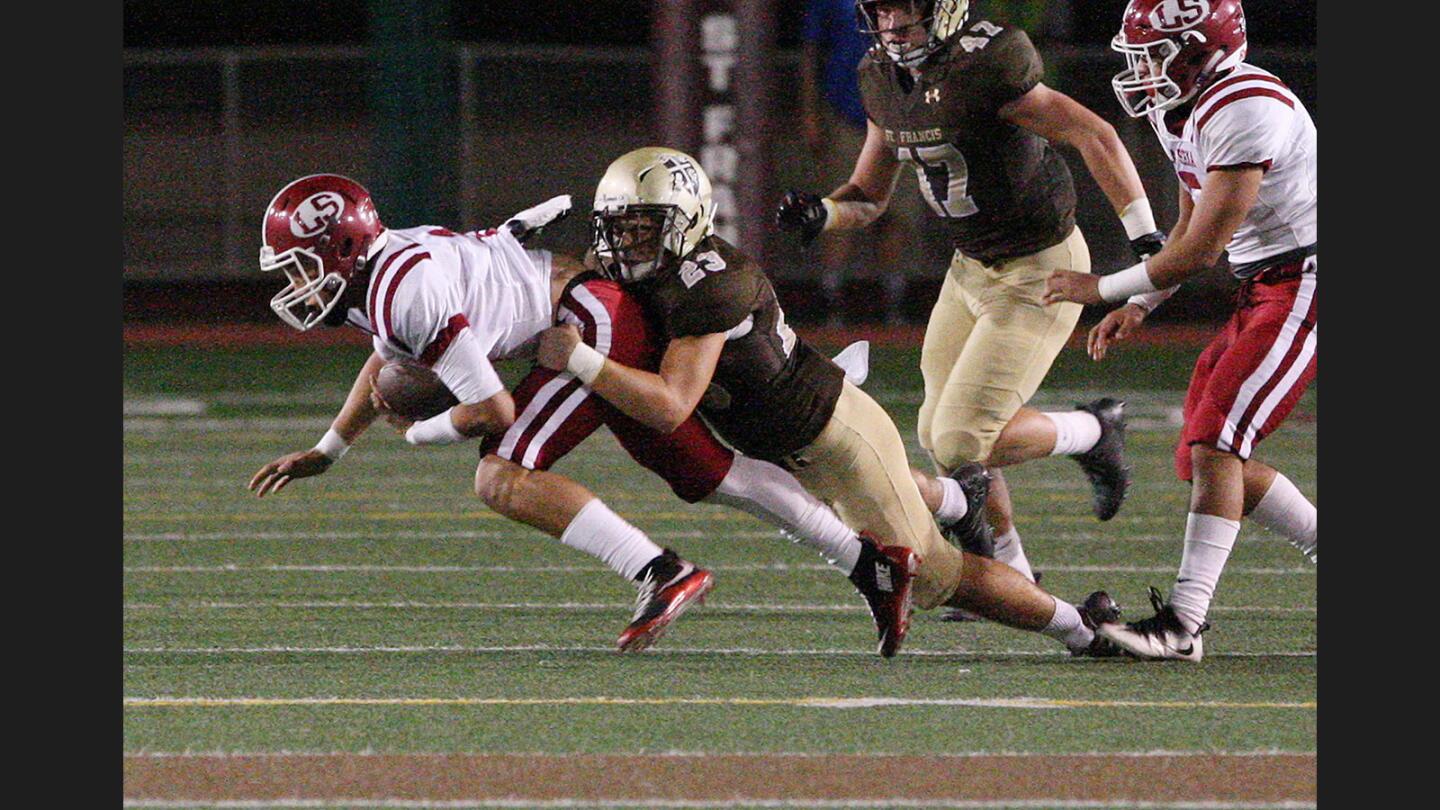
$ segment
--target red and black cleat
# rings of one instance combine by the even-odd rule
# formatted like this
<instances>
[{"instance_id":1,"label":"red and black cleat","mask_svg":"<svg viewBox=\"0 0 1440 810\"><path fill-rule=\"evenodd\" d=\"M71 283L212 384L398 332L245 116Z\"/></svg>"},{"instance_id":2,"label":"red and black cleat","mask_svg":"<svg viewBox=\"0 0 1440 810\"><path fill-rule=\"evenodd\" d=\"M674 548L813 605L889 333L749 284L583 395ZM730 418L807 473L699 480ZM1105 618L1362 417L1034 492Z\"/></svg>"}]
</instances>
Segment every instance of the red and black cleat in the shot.
<instances>
[{"instance_id":1,"label":"red and black cleat","mask_svg":"<svg viewBox=\"0 0 1440 810\"><path fill-rule=\"evenodd\" d=\"M883 657L893 657L899 650L908 631L912 606L913 580L920 564L920 557L909 547L884 545L868 532L860 535L862 551L849 578L865 599L875 623L878 636L878 652Z\"/></svg>"},{"instance_id":2,"label":"red and black cleat","mask_svg":"<svg viewBox=\"0 0 1440 810\"><path fill-rule=\"evenodd\" d=\"M687 610L692 604L703 603L705 596L713 586L714 579L711 573L681 559L673 551L667 550L647 566L640 581L635 613L632 621L618 639L618 647L621 652L637 652L648 648L664 634L670 624Z\"/></svg>"}]
</instances>

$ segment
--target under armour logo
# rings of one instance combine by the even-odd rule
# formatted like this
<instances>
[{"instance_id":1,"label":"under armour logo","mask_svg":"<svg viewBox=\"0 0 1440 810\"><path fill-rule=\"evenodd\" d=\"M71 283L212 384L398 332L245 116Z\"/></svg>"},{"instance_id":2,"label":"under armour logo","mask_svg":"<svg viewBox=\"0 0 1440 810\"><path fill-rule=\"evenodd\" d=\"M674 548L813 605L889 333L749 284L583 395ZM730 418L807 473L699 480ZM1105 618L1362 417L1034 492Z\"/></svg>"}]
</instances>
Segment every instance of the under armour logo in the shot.
<instances>
[{"instance_id":1,"label":"under armour logo","mask_svg":"<svg viewBox=\"0 0 1440 810\"><path fill-rule=\"evenodd\" d=\"M925 93L925 99L926 103L935 103L939 101L940 95L940 89L938 88L927 89Z\"/></svg>"}]
</instances>

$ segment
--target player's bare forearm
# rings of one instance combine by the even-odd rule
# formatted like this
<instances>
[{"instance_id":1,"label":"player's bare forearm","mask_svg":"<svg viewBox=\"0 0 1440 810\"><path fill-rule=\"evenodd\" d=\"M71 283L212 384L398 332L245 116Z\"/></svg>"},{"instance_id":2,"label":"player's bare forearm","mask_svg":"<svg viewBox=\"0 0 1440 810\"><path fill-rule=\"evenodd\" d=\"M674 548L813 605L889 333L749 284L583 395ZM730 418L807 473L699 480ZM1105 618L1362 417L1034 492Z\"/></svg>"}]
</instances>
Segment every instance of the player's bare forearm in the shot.
<instances>
[{"instance_id":1,"label":"player's bare forearm","mask_svg":"<svg viewBox=\"0 0 1440 810\"><path fill-rule=\"evenodd\" d=\"M470 438L506 431L514 422L515 410L513 398L508 391L503 390L489 398L477 403L455 405L450 409L449 414L453 427L465 437Z\"/></svg>"},{"instance_id":2,"label":"player's bare forearm","mask_svg":"<svg viewBox=\"0 0 1440 810\"><path fill-rule=\"evenodd\" d=\"M1146 196L1137 171L1124 145L1112 125L1073 99L1042 84L1038 84L1025 94L1000 108L1000 118L1052 141L1067 144L1078 151L1090 172L1118 215L1132 202Z\"/></svg>"},{"instance_id":3,"label":"player's bare forearm","mask_svg":"<svg viewBox=\"0 0 1440 810\"><path fill-rule=\"evenodd\" d=\"M900 164L892 148L885 143L883 130L870 120L867 124L867 135L849 180L827 196L832 204L827 206L828 214L825 230L859 229L868 226L885 212L899 176Z\"/></svg>"},{"instance_id":4,"label":"player's bare forearm","mask_svg":"<svg viewBox=\"0 0 1440 810\"><path fill-rule=\"evenodd\" d=\"M671 341L658 373L641 370L607 359L600 373L591 385L591 389L628 416L661 433L671 433L694 412L710 383L725 337L723 332L704 336L680 338Z\"/></svg>"},{"instance_id":5,"label":"player's bare forearm","mask_svg":"<svg viewBox=\"0 0 1440 810\"><path fill-rule=\"evenodd\" d=\"M345 403L331 424L331 428L336 431L347 444L351 444L380 416L371 399L372 380L385 363L379 354L373 351L360 370L347 396Z\"/></svg>"},{"instance_id":6,"label":"player's bare forearm","mask_svg":"<svg viewBox=\"0 0 1440 810\"><path fill-rule=\"evenodd\" d=\"M1188 278L1211 267L1217 262L1234 233L1256 201L1263 170L1257 166L1228 169L1214 169L1207 173L1199 199L1189 211L1182 207L1181 218L1184 225L1178 237L1172 236L1163 249L1147 261L1148 274L1155 287L1162 289L1176 285Z\"/></svg>"},{"instance_id":7,"label":"player's bare forearm","mask_svg":"<svg viewBox=\"0 0 1440 810\"><path fill-rule=\"evenodd\" d=\"M870 199L862 189L852 183L846 182L827 197L832 203L828 208L826 230L851 230L865 228L879 218L887 208L888 199L879 201Z\"/></svg>"}]
</instances>

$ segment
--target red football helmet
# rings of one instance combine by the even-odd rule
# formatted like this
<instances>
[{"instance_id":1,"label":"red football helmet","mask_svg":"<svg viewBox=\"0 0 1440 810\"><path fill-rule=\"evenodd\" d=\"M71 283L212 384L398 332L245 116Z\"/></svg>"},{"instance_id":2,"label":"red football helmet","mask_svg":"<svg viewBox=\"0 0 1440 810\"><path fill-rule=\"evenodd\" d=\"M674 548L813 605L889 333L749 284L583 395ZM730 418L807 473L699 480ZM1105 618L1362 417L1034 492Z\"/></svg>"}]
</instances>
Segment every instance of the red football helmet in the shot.
<instances>
[{"instance_id":1,"label":"red football helmet","mask_svg":"<svg viewBox=\"0 0 1440 810\"><path fill-rule=\"evenodd\" d=\"M1139 117L1156 110L1169 110L1186 102L1216 77L1236 67L1244 58L1246 51L1246 24L1240 0L1130 0L1123 17L1122 28L1112 41L1111 48L1127 56L1128 69L1113 77L1112 85L1122 106L1131 117Z\"/></svg>"},{"instance_id":2,"label":"red football helmet","mask_svg":"<svg viewBox=\"0 0 1440 810\"><path fill-rule=\"evenodd\" d=\"M354 274L363 270L371 248L385 230L368 191L353 179L333 174L313 174L290 182L273 197L264 216L259 264L262 271L283 270L290 283L271 299L271 307L283 321L302 332L323 321L337 306Z\"/></svg>"}]
</instances>

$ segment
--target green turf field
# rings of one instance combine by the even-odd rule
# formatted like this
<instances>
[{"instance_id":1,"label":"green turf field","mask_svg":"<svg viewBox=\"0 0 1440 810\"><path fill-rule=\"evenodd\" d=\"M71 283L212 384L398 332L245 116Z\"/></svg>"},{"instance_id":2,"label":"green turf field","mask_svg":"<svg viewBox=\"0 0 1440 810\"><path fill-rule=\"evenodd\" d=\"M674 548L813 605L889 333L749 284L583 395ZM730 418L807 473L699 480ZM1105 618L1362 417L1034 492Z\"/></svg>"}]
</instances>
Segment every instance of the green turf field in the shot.
<instances>
[{"instance_id":1,"label":"green turf field","mask_svg":"<svg viewBox=\"0 0 1440 810\"><path fill-rule=\"evenodd\" d=\"M715 571L718 582L708 604L684 616L652 652L620 657L612 645L629 618L634 590L589 557L489 512L470 492L475 446L417 449L380 423L326 476L296 482L276 497L255 500L244 485L262 463L319 439L365 354L352 349L131 349L125 359L124 478L124 745L126 752L798 752L802 753L1117 752L1313 752L1316 748L1316 568L1285 542L1247 524L1222 580L1202 665L1073 660L1051 640L991 625L942 623L937 612L918 613L901 657L886 662L873 654L874 631L859 595L817 556L737 511L683 504L657 479L631 463L603 431L555 468L583 482L653 538ZM1035 404L1060 407L1111 389L1129 398L1134 488L1120 516L1104 525L1090 517L1088 488L1073 462L1054 458L1007 470L1026 549L1046 588L1075 602L1097 587L1112 592L1132 619L1149 615L1145 586L1169 589L1179 557L1187 493L1169 466L1181 393L1196 348L1129 348L1102 367L1066 351ZM918 464L913 425L920 396L917 351L875 350L868 390L891 411ZM1291 423L1258 451L1316 499L1316 395L1312 388Z\"/></svg>"}]
</instances>

